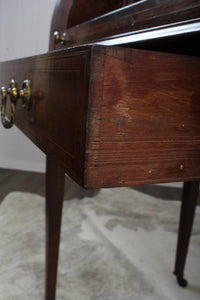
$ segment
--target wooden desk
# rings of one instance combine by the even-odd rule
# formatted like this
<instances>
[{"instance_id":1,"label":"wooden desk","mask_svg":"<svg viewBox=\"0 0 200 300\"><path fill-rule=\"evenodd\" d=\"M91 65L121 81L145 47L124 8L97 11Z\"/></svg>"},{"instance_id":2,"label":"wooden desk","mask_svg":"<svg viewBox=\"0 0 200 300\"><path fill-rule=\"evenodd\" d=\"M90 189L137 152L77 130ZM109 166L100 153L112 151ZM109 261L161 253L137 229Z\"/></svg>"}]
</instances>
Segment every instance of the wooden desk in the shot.
<instances>
[{"instance_id":1,"label":"wooden desk","mask_svg":"<svg viewBox=\"0 0 200 300\"><path fill-rule=\"evenodd\" d=\"M156 51L165 44L163 37L167 30L180 35L180 30L185 30L184 38L195 41L199 35L197 15L200 5L193 1L173 1L163 1L158 5L157 1L140 1L111 13L106 13L122 6L121 1L102 1L97 5L90 1L58 1L52 21L50 40L50 52L42 55L6 62L0 64L0 86L8 87L12 78L18 83L15 89L13 81L10 91L13 111L16 105L15 124L41 149L47 154L46 193L46 215L47 241L46 254L47 260L46 271L46 300L55 299L55 292L60 230L65 172L84 188L98 188L177 181L185 181L175 271L179 284L185 287L187 283L183 277L183 273L197 198L200 174L200 101L200 60L195 53L195 45L193 41L191 52L186 48L183 52L191 55L182 55L180 46L176 45L176 54ZM137 44L137 48L157 48L152 50L136 49L129 45L115 46L120 41L125 41L127 33L133 42L136 36L145 32L157 39L157 43L148 41ZM21 105L19 89L26 78L31 82L31 105L27 111ZM83 20L80 16L80 3L87 8ZM4 126L10 127L11 122L3 117ZM173 44L169 42L168 52L172 52ZM5 101L7 92L4 88L2 92ZM62 41L55 46L54 38L57 42ZM52 35L58 30L60 34ZM108 14L99 17L103 12ZM78 25L80 21L85 23ZM93 44L99 41L99 45Z\"/></svg>"}]
</instances>

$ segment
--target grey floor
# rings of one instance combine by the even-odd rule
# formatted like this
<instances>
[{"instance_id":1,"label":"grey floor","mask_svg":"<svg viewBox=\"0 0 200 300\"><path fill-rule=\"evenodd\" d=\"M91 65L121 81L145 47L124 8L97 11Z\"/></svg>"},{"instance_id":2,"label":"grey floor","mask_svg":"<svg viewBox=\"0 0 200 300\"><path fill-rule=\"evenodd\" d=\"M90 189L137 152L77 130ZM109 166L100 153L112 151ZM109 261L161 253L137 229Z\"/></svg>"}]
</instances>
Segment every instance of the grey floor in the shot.
<instances>
[{"instance_id":1,"label":"grey floor","mask_svg":"<svg viewBox=\"0 0 200 300\"><path fill-rule=\"evenodd\" d=\"M0 203L8 193L15 191L34 193L44 196L45 194L45 175L41 173L22 171L16 170L4 169L0 168ZM130 187L131 188L152 196L164 199L172 200L176 200L181 199L182 188L164 186L146 185ZM87 191L80 187L73 181L70 178L66 177L65 188L65 195L64 197L66 201L73 198L75 194L81 199L87 196L91 197L97 193L98 193L98 190L87 190ZM199 199L198 203L200 203L200 194Z\"/></svg>"}]
</instances>

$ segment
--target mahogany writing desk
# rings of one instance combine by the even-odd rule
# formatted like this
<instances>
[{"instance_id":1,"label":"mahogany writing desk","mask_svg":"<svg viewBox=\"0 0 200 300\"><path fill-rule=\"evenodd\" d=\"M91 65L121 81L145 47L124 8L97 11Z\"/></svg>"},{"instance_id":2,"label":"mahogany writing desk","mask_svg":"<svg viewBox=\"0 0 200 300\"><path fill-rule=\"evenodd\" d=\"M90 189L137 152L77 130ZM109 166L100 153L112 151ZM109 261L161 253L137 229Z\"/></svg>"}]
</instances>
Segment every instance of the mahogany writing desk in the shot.
<instances>
[{"instance_id":1,"label":"mahogany writing desk","mask_svg":"<svg viewBox=\"0 0 200 300\"><path fill-rule=\"evenodd\" d=\"M200 5L197 1L154 1L123 1L59 0L53 15L50 37L50 51L44 54L2 63L0 65L0 82L2 98L1 114L4 127L9 128L15 123L35 144L47 154L46 187L46 300L55 300L57 268L65 172L84 188L92 188L113 187L176 181L184 181L181 216L175 270L179 284L185 287L187 283L183 276L184 268L199 187L200 171L200 60L198 56L197 45L200 29L199 15ZM7 116L5 106L9 97L11 105L11 116Z\"/></svg>"}]
</instances>

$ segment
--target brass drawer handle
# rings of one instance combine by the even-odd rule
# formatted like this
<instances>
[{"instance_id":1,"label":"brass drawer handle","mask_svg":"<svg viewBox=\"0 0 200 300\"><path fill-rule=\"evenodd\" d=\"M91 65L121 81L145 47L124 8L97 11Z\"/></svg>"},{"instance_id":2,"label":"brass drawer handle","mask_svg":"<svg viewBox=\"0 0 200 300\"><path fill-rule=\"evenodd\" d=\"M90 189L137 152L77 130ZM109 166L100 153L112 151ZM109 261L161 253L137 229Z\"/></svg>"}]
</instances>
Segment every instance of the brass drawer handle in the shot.
<instances>
[{"instance_id":1,"label":"brass drawer handle","mask_svg":"<svg viewBox=\"0 0 200 300\"><path fill-rule=\"evenodd\" d=\"M27 110L31 109L30 108L31 98L31 94L30 81L26 79L23 83L22 88L23 89L19 90L17 82L14 81L16 80L11 80L9 88L1 87L1 94L2 98L1 109L1 117L2 123L5 128L11 128L14 124L15 123L16 105L19 98L21 98L22 102L22 106ZM10 120L6 115L7 95L11 96L10 97L11 111L11 115Z\"/></svg>"},{"instance_id":2,"label":"brass drawer handle","mask_svg":"<svg viewBox=\"0 0 200 300\"><path fill-rule=\"evenodd\" d=\"M54 42L55 44L62 43L60 44L65 45L66 41L66 35L64 32L62 35L57 31L55 31L53 35L54 35Z\"/></svg>"}]
</instances>

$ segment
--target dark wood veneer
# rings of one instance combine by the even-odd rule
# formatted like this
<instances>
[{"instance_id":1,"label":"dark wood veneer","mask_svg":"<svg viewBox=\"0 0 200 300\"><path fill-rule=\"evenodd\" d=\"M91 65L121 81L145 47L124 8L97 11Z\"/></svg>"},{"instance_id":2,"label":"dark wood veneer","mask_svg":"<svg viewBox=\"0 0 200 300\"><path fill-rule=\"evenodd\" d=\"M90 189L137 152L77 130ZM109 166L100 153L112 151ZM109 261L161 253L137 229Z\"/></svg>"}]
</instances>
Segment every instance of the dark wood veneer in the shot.
<instances>
[{"instance_id":1,"label":"dark wood veneer","mask_svg":"<svg viewBox=\"0 0 200 300\"><path fill-rule=\"evenodd\" d=\"M194 181L192 182L185 182L184 184L182 196L182 201L180 217L179 226L178 242L177 246L175 266L174 274L177 276L177 280L180 285L184 287L187 285L187 281L184 278L184 268L186 261L187 255L190 239L195 212L199 191L199 182Z\"/></svg>"},{"instance_id":2,"label":"dark wood veneer","mask_svg":"<svg viewBox=\"0 0 200 300\"><path fill-rule=\"evenodd\" d=\"M32 84L32 107L30 112L26 113L18 103L16 125L26 134L45 152L55 157L64 165L66 172L80 184L87 188L96 188L116 186L130 186L134 184L174 181L199 180L200 176L200 110L199 95L200 77L199 73L200 65L200 59L186 56L116 47L89 46L80 48L64 50L1 64L1 85L8 86L10 80L14 78L21 84L23 80L28 78Z\"/></svg>"},{"instance_id":3,"label":"dark wood veneer","mask_svg":"<svg viewBox=\"0 0 200 300\"><path fill-rule=\"evenodd\" d=\"M25 78L30 80L32 88L32 106L30 111L26 112L22 107L20 101L17 105L16 125L39 147L46 153L50 154L65 163L66 172L80 183L83 170L82 156L85 132L85 113L88 90L89 62L90 50L89 46L75 50L61 51L8 62L0 64L1 82L1 86L8 87L11 79L15 79L20 86Z\"/></svg>"},{"instance_id":4,"label":"dark wood veneer","mask_svg":"<svg viewBox=\"0 0 200 300\"><path fill-rule=\"evenodd\" d=\"M51 31L50 36L52 36L54 31L59 31L65 29L70 28L79 24L100 16L111 11L115 10L119 8L123 5L122 0L112 0L102 1L86 0L88 1L82 0L60 0L57 4L55 8L51 26ZM54 42L50 37L50 49L54 49Z\"/></svg>"},{"instance_id":5,"label":"dark wood veneer","mask_svg":"<svg viewBox=\"0 0 200 300\"><path fill-rule=\"evenodd\" d=\"M150 33L155 30L156 27L160 29L168 27L173 28L175 24L182 25L187 21L187 25L191 20L191 24L196 19L198 22L200 14L200 5L199 1L193 0L173 0L175 1L167 0L158 1L156 0L150 0L146 1L129 1L131 4L126 7L127 2L124 2L125 7L119 7L123 5L117 5L118 9L110 12L97 18L83 22L83 20L79 19L78 25L73 24L73 27L68 26L68 19L70 19L71 15L63 15L61 19L62 21L62 26L57 22L52 23L50 41L51 49L56 49L66 47L78 46L101 41L112 38L114 36L123 36L123 34L136 33L147 31ZM67 41L66 45L58 44L53 46L53 32L57 30L62 33L66 33L67 37ZM71 17L74 17L73 13Z\"/></svg>"},{"instance_id":6,"label":"dark wood veneer","mask_svg":"<svg viewBox=\"0 0 200 300\"><path fill-rule=\"evenodd\" d=\"M63 167L54 159L53 160L51 156L47 156L46 169L46 205L45 209L46 213L46 274L45 297L46 300L54 300L56 297L56 290L57 274L59 251L60 238L61 224L62 214L63 200L65 179L65 175Z\"/></svg>"}]
</instances>

